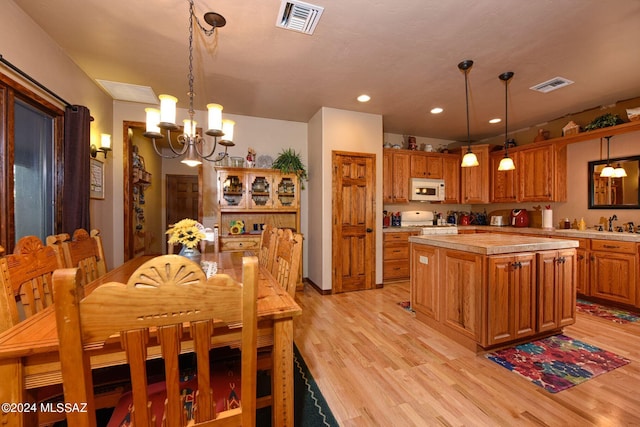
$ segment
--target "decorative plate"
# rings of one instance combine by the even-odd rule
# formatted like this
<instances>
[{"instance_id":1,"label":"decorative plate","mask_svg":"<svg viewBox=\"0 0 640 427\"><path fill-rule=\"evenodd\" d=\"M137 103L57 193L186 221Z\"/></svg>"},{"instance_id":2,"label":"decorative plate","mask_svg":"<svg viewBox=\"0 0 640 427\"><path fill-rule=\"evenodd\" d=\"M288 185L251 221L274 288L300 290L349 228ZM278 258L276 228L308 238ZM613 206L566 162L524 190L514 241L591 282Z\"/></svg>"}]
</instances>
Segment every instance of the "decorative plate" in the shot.
<instances>
[{"instance_id":1,"label":"decorative plate","mask_svg":"<svg viewBox=\"0 0 640 427\"><path fill-rule=\"evenodd\" d=\"M265 155L261 155L259 156L258 156L256 164L257 168L271 168L273 163L273 159L271 156Z\"/></svg>"}]
</instances>

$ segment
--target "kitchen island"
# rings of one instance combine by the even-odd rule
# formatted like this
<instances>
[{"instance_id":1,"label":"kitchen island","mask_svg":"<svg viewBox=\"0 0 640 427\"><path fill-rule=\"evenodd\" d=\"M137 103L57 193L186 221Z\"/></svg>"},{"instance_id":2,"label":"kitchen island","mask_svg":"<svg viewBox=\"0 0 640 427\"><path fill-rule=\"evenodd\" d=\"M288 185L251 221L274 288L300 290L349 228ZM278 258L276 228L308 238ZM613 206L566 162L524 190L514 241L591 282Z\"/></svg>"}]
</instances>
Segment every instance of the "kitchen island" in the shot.
<instances>
[{"instance_id":1,"label":"kitchen island","mask_svg":"<svg viewBox=\"0 0 640 427\"><path fill-rule=\"evenodd\" d=\"M468 234L448 235L426 235L410 237L411 305L418 319L475 352L558 333L563 327L575 323L576 288L576 251L578 241L486 233L481 235Z\"/></svg>"}]
</instances>

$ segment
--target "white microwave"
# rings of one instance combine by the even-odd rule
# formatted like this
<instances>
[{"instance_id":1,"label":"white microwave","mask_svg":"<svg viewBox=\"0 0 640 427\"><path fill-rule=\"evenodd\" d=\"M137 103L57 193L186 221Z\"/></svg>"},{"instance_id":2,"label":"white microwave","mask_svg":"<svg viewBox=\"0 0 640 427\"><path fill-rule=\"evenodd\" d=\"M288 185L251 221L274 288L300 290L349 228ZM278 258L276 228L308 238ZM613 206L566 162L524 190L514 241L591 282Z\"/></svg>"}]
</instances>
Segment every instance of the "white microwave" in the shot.
<instances>
[{"instance_id":1,"label":"white microwave","mask_svg":"<svg viewBox=\"0 0 640 427\"><path fill-rule=\"evenodd\" d=\"M415 201L443 201L445 198L445 184L443 179L439 179L411 178L410 185L410 200Z\"/></svg>"}]
</instances>

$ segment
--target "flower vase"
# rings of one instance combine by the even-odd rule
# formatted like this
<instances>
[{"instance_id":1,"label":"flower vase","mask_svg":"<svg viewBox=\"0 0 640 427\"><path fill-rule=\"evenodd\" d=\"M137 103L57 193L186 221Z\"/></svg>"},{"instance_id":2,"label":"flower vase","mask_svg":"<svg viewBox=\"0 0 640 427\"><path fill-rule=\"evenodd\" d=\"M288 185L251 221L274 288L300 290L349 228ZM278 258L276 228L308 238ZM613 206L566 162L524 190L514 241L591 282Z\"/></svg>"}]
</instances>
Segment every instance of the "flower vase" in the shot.
<instances>
[{"instance_id":1,"label":"flower vase","mask_svg":"<svg viewBox=\"0 0 640 427\"><path fill-rule=\"evenodd\" d=\"M201 259L201 255L200 251L196 248L189 248L183 245L181 251L180 249L179 255L183 256L197 263L198 264L200 264Z\"/></svg>"}]
</instances>

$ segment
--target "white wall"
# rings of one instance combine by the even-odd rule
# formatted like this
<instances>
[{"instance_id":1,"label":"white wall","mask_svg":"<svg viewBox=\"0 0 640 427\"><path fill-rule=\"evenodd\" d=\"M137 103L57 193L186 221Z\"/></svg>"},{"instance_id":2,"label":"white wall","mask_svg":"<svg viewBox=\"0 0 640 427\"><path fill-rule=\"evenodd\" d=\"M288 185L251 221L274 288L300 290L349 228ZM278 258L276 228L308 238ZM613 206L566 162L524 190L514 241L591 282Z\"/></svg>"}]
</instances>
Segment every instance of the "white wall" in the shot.
<instances>
[{"instance_id":1,"label":"white wall","mask_svg":"<svg viewBox=\"0 0 640 427\"><path fill-rule=\"evenodd\" d=\"M321 174L321 188L317 189L314 184L313 207L320 210L321 220L314 216L308 245L313 247L312 253L321 257L323 267L319 270L315 264L308 277L323 290L331 290L332 252L332 177L331 162L332 150L362 153L373 153L376 157L376 190L375 194L376 240L376 283L382 283L382 206L379 202L382 198L382 116L335 109L323 107L310 122L310 128L314 133L309 136L310 145L314 145L313 152L314 179L318 179L317 174ZM314 193L319 190L321 195ZM321 160L316 158L316 152ZM319 168L315 169L316 164Z\"/></svg>"}]
</instances>

